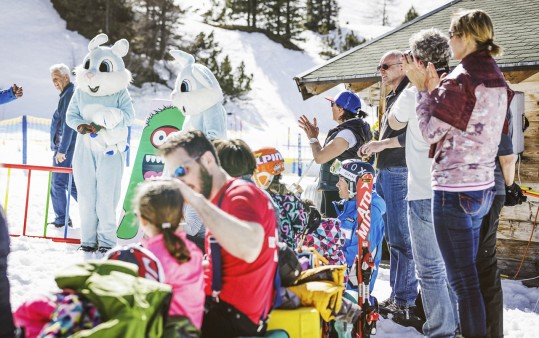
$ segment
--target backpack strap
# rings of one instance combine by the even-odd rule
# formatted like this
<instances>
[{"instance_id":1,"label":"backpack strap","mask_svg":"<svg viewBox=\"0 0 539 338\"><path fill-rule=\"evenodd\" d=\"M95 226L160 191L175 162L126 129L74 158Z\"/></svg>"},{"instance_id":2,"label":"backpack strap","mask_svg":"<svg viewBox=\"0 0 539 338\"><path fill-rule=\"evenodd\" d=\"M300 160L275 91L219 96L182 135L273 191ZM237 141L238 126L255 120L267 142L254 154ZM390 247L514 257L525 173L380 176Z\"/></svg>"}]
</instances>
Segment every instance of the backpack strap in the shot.
<instances>
[{"instance_id":1,"label":"backpack strap","mask_svg":"<svg viewBox=\"0 0 539 338\"><path fill-rule=\"evenodd\" d=\"M221 247L213 235L210 235L208 240L209 240L210 249L212 260L212 294L211 296L215 302L219 303L219 295L222 290L222 260ZM227 192L234 184L238 180L233 180L225 190L221 196L218 202L218 206L221 210L222 203Z\"/></svg>"},{"instance_id":2,"label":"backpack strap","mask_svg":"<svg viewBox=\"0 0 539 338\"><path fill-rule=\"evenodd\" d=\"M219 303L219 295L222 289L222 269L221 252L221 248L219 244L211 234L209 238L210 249L212 260L212 294L211 296L215 302Z\"/></svg>"}]
</instances>

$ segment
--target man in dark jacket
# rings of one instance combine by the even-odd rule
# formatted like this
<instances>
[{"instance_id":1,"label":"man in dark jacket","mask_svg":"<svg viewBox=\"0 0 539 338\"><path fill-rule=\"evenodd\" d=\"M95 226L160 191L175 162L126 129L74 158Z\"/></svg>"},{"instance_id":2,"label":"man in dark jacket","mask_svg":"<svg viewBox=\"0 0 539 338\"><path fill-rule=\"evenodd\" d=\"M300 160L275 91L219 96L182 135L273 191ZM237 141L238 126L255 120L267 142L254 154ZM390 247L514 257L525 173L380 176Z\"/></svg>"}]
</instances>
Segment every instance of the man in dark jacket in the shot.
<instances>
[{"instance_id":1,"label":"man in dark jacket","mask_svg":"<svg viewBox=\"0 0 539 338\"><path fill-rule=\"evenodd\" d=\"M57 109L54 114L52 119L50 133L50 140L51 148L54 152L53 159L53 166L60 167L71 167L76 140L76 133L65 122L67 108L73 94L74 86L70 79L70 69L64 64L57 64L50 67L51 78L55 87L60 93L60 97ZM65 223L69 175L64 173L52 173L51 196L53 207L55 214L55 219L51 224L57 227L62 227ZM77 198L77 192L74 181L72 179L71 196L76 200ZM71 219L68 224L71 225Z\"/></svg>"}]
</instances>

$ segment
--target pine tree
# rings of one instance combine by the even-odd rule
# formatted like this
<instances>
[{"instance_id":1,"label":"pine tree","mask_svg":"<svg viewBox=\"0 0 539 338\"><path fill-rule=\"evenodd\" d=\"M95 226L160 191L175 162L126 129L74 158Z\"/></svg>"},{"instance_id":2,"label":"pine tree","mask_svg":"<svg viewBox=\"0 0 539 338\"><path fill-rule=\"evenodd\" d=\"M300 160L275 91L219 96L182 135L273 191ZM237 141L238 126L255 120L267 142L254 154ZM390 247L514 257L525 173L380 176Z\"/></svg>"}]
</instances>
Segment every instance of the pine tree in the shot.
<instances>
[{"instance_id":1,"label":"pine tree","mask_svg":"<svg viewBox=\"0 0 539 338\"><path fill-rule=\"evenodd\" d=\"M230 10L231 16L233 19L244 18L247 22L248 27L257 28L257 17L259 10L259 0L226 0L225 5L228 10Z\"/></svg>"},{"instance_id":2,"label":"pine tree","mask_svg":"<svg viewBox=\"0 0 539 338\"><path fill-rule=\"evenodd\" d=\"M338 0L325 0L322 2L323 6L323 25L329 30L327 31L332 30L336 28L336 24L338 15L339 7L337 1Z\"/></svg>"},{"instance_id":3,"label":"pine tree","mask_svg":"<svg viewBox=\"0 0 539 338\"><path fill-rule=\"evenodd\" d=\"M306 0L306 10L304 26L309 30L323 34L326 34L330 31L336 28L337 17L339 9L339 7L336 0Z\"/></svg>"},{"instance_id":4,"label":"pine tree","mask_svg":"<svg viewBox=\"0 0 539 338\"><path fill-rule=\"evenodd\" d=\"M323 38L323 50L319 54L322 58L327 59L333 58L339 54L349 50L365 42L365 39L361 39L352 31L347 32L345 36L342 36L342 32L339 26L336 31L336 35L332 37L333 36L328 35Z\"/></svg>"},{"instance_id":5,"label":"pine tree","mask_svg":"<svg viewBox=\"0 0 539 338\"><path fill-rule=\"evenodd\" d=\"M413 6L408 10L408 11L405 16L403 23L406 23L413 20L419 16L419 15Z\"/></svg>"},{"instance_id":6,"label":"pine tree","mask_svg":"<svg viewBox=\"0 0 539 338\"><path fill-rule=\"evenodd\" d=\"M275 35L280 36L282 32L282 8L283 0L264 0L262 8L262 14L265 21L266 22L263 29Z\"/></svg>"},{"instance_id":7,"label":"pine tree","mask_svg":"<svg viewBox=\"0 0 539 338\"><path fill-rule=\"evenodd\" d=\"M251 27L256 28L257 26L257 17L259 6L259 1L257 0L249 0L247 8L248 12L248 26Z\"/></svg>"},{"instance_id":8,"label":"pine tree","mask_svg":"<svg viewBox=\"0 0 539 338\"><path fill-rule=\"evenodd\" d=\"M81 0L52 0L53 5L61 17L66 21L67 29L77 31L86 38L91 39L100 33L106 33L109 38L109 42L114 42L124 37L129 41L136 35L131 23L134 19L135 14L132 8L131 0L97 0L93 1Z\"/></svg>"},{"instance_id":9,"label":"pine tree","mask_svg":"<svg viewBox=\"0 0 539 338\"><path fill-rule=\"evenodd\" d=\"M156 73L154 67L157 61L164 60L167 50L178 47L176 41L180 39L175 33L180 22L181 17L185 11L180 8L173 0L132 0L133 4L136 9L136 19L132 24L137 33L135 37L131 42L131 49L137 56L130 65L132 72L136 75L134 82L139 85L145 82L163 82Z\"/></svg>"},{"instance_id":10,"label":"pine tree","mask_svg":"<svg viewBox=\"0 0 539 338\"><path fill-rule=\"evenodd\" d=\"M357 35L353 31L349 31L345 36L344 39L344 43L342 43L340 47L340 51L341 53L345 51L349 50L365 42L367 40L363 39L359 39Z\"/></svg>"}]
</instances>

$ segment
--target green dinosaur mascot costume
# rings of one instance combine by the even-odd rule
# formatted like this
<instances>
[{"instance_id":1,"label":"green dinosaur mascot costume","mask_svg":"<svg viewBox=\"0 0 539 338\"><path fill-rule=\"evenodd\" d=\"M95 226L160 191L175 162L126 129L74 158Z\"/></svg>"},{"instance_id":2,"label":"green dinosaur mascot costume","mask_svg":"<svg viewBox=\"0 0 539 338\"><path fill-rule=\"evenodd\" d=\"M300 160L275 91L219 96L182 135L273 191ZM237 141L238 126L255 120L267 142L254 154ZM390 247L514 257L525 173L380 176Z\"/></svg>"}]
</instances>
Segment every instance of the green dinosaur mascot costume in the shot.
<instances>
[{"instance_id":1,"label":"green dinosaur mascot costume","mask_svg":"<svg viewBox=\"0 0 539 338\"><path fill-rule=\"evenodd\" d=\"M137 220L132 210L132 203L137 185L143 181L155 177L161 176L163 172L164 164L161 158L155 154L158 147L163 143L166 136L173 132L182 130L185 117L177 107L168 106L152 113L146 118L146 122L141 137L135 161L133 165L131 176L126 194L124 199L123 208L124 214L117 231L117 238L125 240L133 239L138 234L138 225Z\"/></svg>"}]
</instances>

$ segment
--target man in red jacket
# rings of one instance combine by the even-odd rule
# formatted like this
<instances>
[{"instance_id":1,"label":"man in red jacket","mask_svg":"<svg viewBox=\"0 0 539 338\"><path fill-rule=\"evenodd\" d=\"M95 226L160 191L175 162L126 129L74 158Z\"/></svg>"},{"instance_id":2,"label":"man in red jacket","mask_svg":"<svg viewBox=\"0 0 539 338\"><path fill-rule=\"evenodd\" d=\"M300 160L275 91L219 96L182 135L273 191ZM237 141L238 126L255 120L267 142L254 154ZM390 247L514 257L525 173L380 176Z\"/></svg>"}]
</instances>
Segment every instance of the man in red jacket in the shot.
<instances>
[{"instance_id":1,"label":"man in red jacket","mask_svg":"<svg viewBox=\"0 0 539 338\"><path fill-rule=\"evenodd\" d=\"M202 337L263 336L266 330L266 320L273 303L274 281L278 255L276 229L276 220L274 210L267 196L253 184L244 180L231 178L220 166L214 147L200 130L170 134L158 151L163 157L166 171L181 182L180 189L186 203L192 206L201 217L206 227L206 241L205 245L209 260L205 275L207 299L202 329Z\"/></svg>"}]
</instances>

